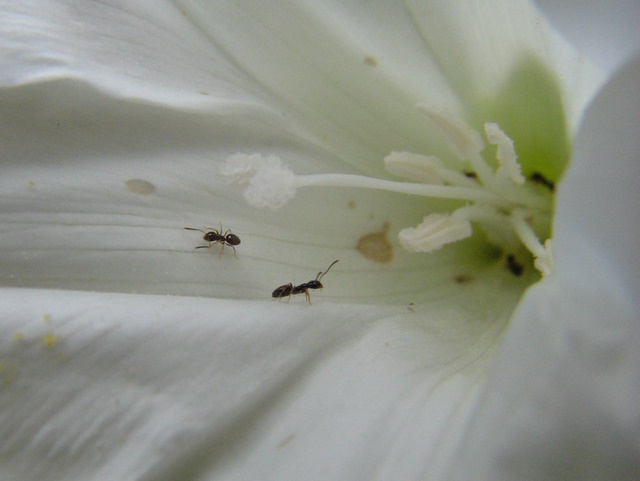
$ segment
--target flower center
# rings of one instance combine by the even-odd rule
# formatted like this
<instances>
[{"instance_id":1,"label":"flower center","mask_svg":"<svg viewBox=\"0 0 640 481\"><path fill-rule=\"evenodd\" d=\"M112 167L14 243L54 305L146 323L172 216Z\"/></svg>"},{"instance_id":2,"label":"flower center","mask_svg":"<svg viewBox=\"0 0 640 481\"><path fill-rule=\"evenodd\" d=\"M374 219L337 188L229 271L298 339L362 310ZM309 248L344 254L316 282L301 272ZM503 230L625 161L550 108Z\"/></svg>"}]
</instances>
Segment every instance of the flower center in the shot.
<instances>
[{"instance_id":1,"label":"flower center","mask_svg":"<svg viewBox=\"0 0 640 481\"><path fill-rule=\"evenodd\" d=\"M534 266L545 276L553 271L553 261L549 236L553 185L537 173L532 174L529 181L523 176L512 140L494 123L484 124L485 142L480 134L458 117L419 104L416 109L428 118L440 131L454 157L460 164L459 169L452 169L437 157L405 152L393 152L384 159L386 171L413 182L402 182L344 174L295 175L277 156L264 157L258 154L236 154L229 157L221 168L221 173L231 182L247 185L244 191L245 198L250 205L261 208L279 209L294 197L298 188L309 186L344 187L378 189L433 198L460 200L463 204L451 212L427 214L419 225L402 229L399 234L399 243L408 252L432 252L446 245L472 236L472 224L482 227L489 242L508 250L523 245L535 258ZM486 161L482 154L490 146L496 147L495 168Z\"/></svg>"}]
</instances>

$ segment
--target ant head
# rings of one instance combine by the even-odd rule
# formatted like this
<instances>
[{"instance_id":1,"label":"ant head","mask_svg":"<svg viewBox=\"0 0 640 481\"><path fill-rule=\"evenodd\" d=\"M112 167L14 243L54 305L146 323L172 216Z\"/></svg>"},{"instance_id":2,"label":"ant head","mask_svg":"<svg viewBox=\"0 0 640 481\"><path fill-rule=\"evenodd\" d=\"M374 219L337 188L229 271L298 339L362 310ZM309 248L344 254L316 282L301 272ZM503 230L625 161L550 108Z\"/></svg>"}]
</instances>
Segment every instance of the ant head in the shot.
<instances>
[{"instance_id":1,"label":"ant head","mask_svg":"<svg viewBox=\"0 0 640 481\"><path fill-rule=\"evenodd\" d=\"M330 270L332 266L338 262L340 260L336 260L328 267L326 271L318 273L318 274L316 277L315 281L311 281L309 284L312 282L317 282L319 286L314 288L321 288L322 286L321 282L320 284L320 279Z\"/></svg>"}]
</instances>

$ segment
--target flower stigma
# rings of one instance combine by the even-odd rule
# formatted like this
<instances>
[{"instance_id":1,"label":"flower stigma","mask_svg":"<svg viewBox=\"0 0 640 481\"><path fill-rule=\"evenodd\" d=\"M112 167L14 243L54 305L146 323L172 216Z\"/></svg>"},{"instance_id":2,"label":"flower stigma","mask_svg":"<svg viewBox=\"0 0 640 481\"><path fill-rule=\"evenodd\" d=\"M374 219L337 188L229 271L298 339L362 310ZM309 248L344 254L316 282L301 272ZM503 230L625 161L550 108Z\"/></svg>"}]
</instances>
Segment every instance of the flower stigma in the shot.
<instances>
[{"instance_id":1,"label":"flower stigma","mask_svg":"<svg viewBox=\"0 0 640 481\"><path fill-rule=\"evenodd\" d=\"M400 245L408 252L433 252L447 245L470 237L473 232L472 224L481 227L489 243L510 251L523 245L533 256L535 268L545 277L553 271L552 247L549 235L552 209L551 190L536 180L540 174L534 172L527 182L517 158L515 144L496 122L484 123L484 137L458 116L420 104L415 109L427 117L438 129L453 157L460 165L453 169L438 157L407 152L393 152L384 159L385 168L390 174L410 181L396 181L351 174L329 174L295 175L278 156L236 153L227 158L220 169L227 182L245 186L244 197L251 206L277 210L292 200L299 188L314 186L376 189L437 199L459 200L461 204L451 212L429 212L417 226L401 229L398 236ZM492 156L489 152L496 152L488 162L483 155Z\"/></svg>"}]
</instances>

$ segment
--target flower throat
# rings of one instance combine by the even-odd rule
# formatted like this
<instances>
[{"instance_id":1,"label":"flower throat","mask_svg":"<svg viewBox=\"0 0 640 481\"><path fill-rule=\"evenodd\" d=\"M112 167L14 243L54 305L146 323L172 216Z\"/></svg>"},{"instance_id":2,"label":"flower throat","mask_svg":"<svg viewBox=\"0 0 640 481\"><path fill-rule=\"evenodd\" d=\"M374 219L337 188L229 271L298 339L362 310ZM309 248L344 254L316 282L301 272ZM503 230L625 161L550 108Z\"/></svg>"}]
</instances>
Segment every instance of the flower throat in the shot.
<instances>
[{"instance_id":1,"label":"flower throat","mask_svg":"<svg viewBox=\"0 0 640 481\"><path fill-rule=\"evenodd\" d=\"M509 251L523 245L533 256L535 268L544 276L549 275L553 269L551 242L549 238L554 184L538 173L531 174L528 179L522 174L513 141L494 123L484 123L484 137L458 117L420 104L415 108L436 126L445 141L452 156L460 165L454 170L437 157L407 152L393 152L384 159L385 168L390 174L408 181L394 181L358 175L336 174L295 175L277 156L264 157L259 154L236 154L228 157L220 169L228 182L246 185L243 196L251 206L275 210L285 205L295 196L298 188L312 186L362 188L377 189L431 198L459 200L461 205L449 212L428 213L416 227L406 227L399 232L399 243L408 252L433 252L448 244L470 237L473 232L472 225L481 227L490 243ZM495 148L495 167L489 164L481 154L491 146Z\"/></svg>"}]
</instances>

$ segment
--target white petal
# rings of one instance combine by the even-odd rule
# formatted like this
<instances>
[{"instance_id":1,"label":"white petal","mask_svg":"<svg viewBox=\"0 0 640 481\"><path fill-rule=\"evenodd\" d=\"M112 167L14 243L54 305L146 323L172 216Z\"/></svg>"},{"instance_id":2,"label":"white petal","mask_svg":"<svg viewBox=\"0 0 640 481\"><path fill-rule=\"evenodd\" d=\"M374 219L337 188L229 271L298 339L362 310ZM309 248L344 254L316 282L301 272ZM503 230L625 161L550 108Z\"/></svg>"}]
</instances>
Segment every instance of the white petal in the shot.
<instances>
[{"instance_id":1,"label":"white petal","mask_svg":"<svg viewBox=\"0 0 640 481\"><path fill-rule=\"evenodd\" d=\"M573 163L559 190L554 243L557 254L556 272L528 291L513 317L504 348L490 376L455 466L455 479L501 480L509 479L637 479L640 474L640 348L640 327L637 322L640 305L640 269L637 240L640 235L640 211L638 207L638 191L640 147L637 130L640 119L640 55L610 81L588 110L577 140Z\"/></svg>"},{"instance_id":2,"label":"white petal","mask_svg":"<svg viewBox=\"0 0 640 481\"><path fill-rule=\"evenodd\" d=\"M592 0L588 2L576 0L558 2L557 0L534 0L552 24L561 33L579 50L585 54L608 72L612 73L640 47L640 3L636 0L618 0L614 2L607 0Z\"/></svg>"},{"instance_id":3,"label":"white petal","mask_svg":"<svg viewBox=\"0 0 640 481\"><path fill-rule=\"evenodd\" d=\"M435 1L417 4L393 1L375 5L334 1L277 3L250 1L196 1L181 2L204 32L288 108L287 117L295 121L301 135L337 153L343 160L375 174L382 175L380 159L392 151L402 150L434 154L443 158L446 149L436 129L427 127L407 114L415 104L423 102L463 116L481 116L483 105L476 100L497 94L522 59L528 55L536 55L552 72L564 72L558 79L571 128L575 127L584 106L599 83L600 76L549 30L543 17L526 1L455 2Z\"/></svg>"},{"instance_id":4,"label":"white petal","mask_svg":"<svg viewBox=\"0 0 640 481\"><path fill-rule=\"evenodd\" d=\"M105 2L85 1L69 3L46 1L4 2L0 10L0 38L4 39L0 47L0 85L6 87L59 79L74 79L92 84L112 94L193 109L219 108L226 103L255 97L254 85L218 50L211 48L210 40L195 29L189 18L170 1L121 2L115 1ZM71 97L66 100L72 104L76 98Z\"/></svg>"},{"instance_id":5,"label":"white petal","mask_svg":"<svg viewBox=\"0 0 640 481\"><path fill-rule=\"evenodd\" d=\"M510 303L499 303L504 309L471 300L454 314L449 299L411 312L404 306L370 306L212 300L189 298L13 289L4 291L0 301L0 449L4 458L0 470L1 479L82 479L87 480L158 479L194 477L201 479L341 479L350 478L387 479L394 474L406 479L441 470L441 454L449 452L461 429L469 406L518 293L507 293Z\"/></svg>"},{"instance_id":6,"label":"white petal","mask_svg":"<svg viewBox=\"0 0 640 481\"><path fill-rule=\"evenodd\" d=\"M307 280L337 257L342 261L326 280L322 304L254 303L154 297L2 290L2 355L8 378L0 397L7 423L0 423L7 476L116 479L183 474L204 477L304 477L344 479L349 473L387 480L401 468L405 477L441 472L452 452L502 329L526 282L510 278L500 265L473 262L477 253L460 248L438 256L438 262L399 255L392 266L376 265L352 249L361 235L376 230L393 216L392 230L421 218L424 206L409 200L398 214L396 196L327 196L324 191L304 198L292 208L272 215L250 210L214 175L218 162L237 151L273 153L296 161L305 171L348 169L340 162L347 159L362 169L382 172L382 158L391 151L433 147L437 138L405 114L418 101L435 100L462 110L461 100L443 74L423 41L426 29L403 28L414 21L413 13L390 4L363 12L360 5L290 5L219 3L213 11L189 2L185 18L198 22L206 36L181 30L180 11L148 3L152 16L129 3L120 8L85 2L62 14L66 4L8 6L3 38L17 40L3 51L2 85L21 85L3 93L1 208L3 285L261 298L282 282ZM240 259L192 250L199 242L181 227L220 223L242 235ZM190 110L184 113L130 103L96 94L94 87L111 94ZM330 305L333 300L372 303L397 303L397 307ZM162 46L185 36L186 44L171 45L165 56ZM467 35L468 16L456 32ZM60 77L79 80L41 84Z\"/></svg>"}]
</instances>

